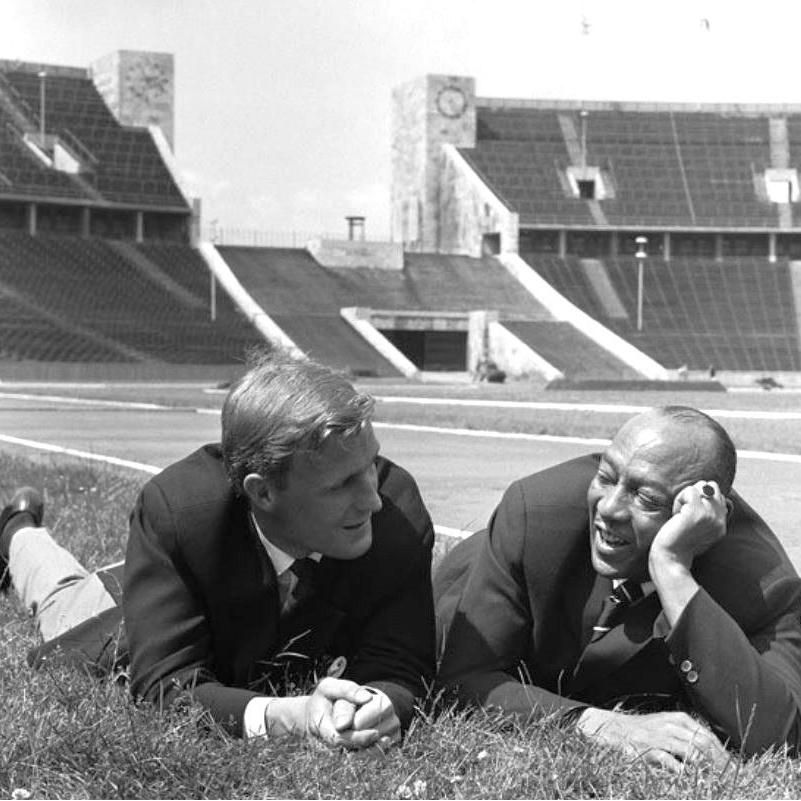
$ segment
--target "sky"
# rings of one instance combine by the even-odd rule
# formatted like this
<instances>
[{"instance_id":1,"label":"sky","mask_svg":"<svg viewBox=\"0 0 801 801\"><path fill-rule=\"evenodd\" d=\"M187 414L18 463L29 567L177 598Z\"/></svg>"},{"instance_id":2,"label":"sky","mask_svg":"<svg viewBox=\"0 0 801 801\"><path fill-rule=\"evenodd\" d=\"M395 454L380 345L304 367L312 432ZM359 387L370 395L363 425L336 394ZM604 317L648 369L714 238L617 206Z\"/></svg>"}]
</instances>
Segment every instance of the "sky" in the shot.
<instances>
[{"instance_id":1,"label":"sky","mask_svg":"<svg viewBox=\"0 0 801 801\"><path fill-rule=\"evenodd\" d=\"M85 67L105 54L122 49L173 53L176 72L175 156L190 193L201 198L204 223L215 221L220 227L285 232L346 234L346 214L365 215L368 239L389 237L390 149L390 100L393 87L428 73L474 76L479 96L492 97L708 102L801 102L799 71L801 4L795 0L351 0L0 0L0 58Z\"/></svg>"}]
</instances>

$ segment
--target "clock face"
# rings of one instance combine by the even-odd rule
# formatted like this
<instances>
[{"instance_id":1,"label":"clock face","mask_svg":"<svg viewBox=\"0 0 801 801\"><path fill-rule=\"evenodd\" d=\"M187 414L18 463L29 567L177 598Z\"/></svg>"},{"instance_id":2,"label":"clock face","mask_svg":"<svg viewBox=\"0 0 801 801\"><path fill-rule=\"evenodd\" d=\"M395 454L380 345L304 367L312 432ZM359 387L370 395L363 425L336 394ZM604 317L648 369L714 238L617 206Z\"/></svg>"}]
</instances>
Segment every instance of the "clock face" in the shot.
<instances>
[{"instance_id":1,"label":"clock face","mask_svg":"<svg viewBox=\"0 0 801 801\"><path fill-rule=\"evenodd\" d=\"M467 107L467 99L464 93L459 87L453 86L447 86L439 91L436 100L437 107L441 114L447 117L454 118L458 118L463 114Z\"/></svg>"}]
</instances>

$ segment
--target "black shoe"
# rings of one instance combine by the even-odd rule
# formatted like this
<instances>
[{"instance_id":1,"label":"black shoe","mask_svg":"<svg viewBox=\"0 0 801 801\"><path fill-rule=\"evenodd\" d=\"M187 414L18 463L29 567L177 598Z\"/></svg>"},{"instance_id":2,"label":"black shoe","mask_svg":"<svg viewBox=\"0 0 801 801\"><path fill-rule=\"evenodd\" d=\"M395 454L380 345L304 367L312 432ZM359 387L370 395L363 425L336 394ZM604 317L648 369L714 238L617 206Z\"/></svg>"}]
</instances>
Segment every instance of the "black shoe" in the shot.
<instances>
[{"instance_id":1,"label":"black shoe","mask_svg":"<svg viewBox=\"0 0 801 801\"><path fill-rule=\"evenodd\" d=\"M8 504L5 505L0 513L0 539L4 533L6 527L15 516L25 512L31 516L34 526L39 527L42 523L44 508L43 498L37 489L30 487L22 487L15 492ZM10 583L10 576L7 559L0 552L0 591L6 591Z\"/></svg>"}]
</instances>

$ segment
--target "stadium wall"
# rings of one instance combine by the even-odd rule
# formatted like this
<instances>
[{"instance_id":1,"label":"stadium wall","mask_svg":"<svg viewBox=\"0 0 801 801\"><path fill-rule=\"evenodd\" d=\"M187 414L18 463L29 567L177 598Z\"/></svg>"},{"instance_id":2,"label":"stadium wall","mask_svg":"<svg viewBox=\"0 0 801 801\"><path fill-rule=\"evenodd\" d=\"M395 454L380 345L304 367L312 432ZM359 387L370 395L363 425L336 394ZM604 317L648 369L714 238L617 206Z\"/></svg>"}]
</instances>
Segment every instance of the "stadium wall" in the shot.
<instances>
[{"instance_id":1,"label":"stadium wall","mask_svg":"<svg viewBox=\"0 0 801 801\"><path fill-rule=\"evenodd\" d=\"M187 365L155 362L131 363L83 362L46 362L21 360L5 362L0 361L0 392L4 383L33 381L40 382L100 382L104 381L127 382L153 381L162 382L198 382L214 384L236 380L244 371L244 366L233 363L217 365Z\"/></svg>"},{"instance_id":2,"label":"stadium wall","mask_svg":"<svg viewBox=\"0 0 801 801\"><path fill-rule=\"evenodd\" d=\"M500 252L518 252L519 215L511 211L474 171L453 145L447 144L443 146L443 167L440 175L439 208L439 248L442 252L480 257L484 254L482 245L484 234L498 234L500 238Z\"/></svg>"}]
</instances>

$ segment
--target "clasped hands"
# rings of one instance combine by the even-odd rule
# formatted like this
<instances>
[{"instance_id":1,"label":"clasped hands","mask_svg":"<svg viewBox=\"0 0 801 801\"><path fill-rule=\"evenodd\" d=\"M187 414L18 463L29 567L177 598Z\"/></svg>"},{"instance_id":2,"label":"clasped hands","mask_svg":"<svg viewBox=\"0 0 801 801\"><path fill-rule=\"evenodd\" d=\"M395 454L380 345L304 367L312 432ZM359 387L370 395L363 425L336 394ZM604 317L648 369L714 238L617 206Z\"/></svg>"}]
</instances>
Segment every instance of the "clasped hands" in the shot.
<instances>
[{"instance_id":1,"label":"clasped hands","mask_svg":"<svg viewBox=\"0 0 801 801\"><path fill-rule=\"evenodd\" d=\"M389 746L400 739L400 724L389 697L379 690L347 680L327 677L320 681L310 695L272 699L265 712L265 719L268 733L273 736L292 733L303 734L320 740L330 745L356 750L375 745Z\"/></svg>"}]
</instances>

